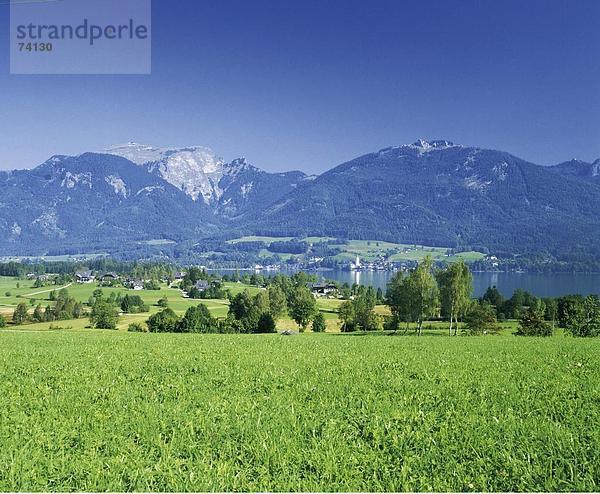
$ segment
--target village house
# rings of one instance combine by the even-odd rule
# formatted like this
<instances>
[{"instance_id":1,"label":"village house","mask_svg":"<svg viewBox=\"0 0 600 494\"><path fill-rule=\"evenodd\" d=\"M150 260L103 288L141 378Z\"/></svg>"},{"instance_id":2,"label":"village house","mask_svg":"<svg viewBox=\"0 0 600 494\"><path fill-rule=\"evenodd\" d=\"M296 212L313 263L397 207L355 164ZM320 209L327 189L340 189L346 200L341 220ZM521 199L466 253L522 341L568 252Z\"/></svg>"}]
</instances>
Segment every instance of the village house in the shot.
<instances>
[{"instance_id":1,"label":"village house","mask_svg":"<svg viewBox=\"0 0 600 494\"><path fill-rule=\"evenodd\" d=\"M104 283L112 282L116 281L120 278L118 274L114 272L107 272L100 276L100 281Z\"/></svg>"},{"instance_id":2,"label":"village house","mask_svg":"<svg viewBox=\"0 0 600 494\"><path fill-rule=\"evenodd\" d=\"M55 274L43 274L38 276L35 278L41 282L47 282L59 276Z\"/></svg>"},{"instance_id":3,"label":"village house","mask_svg":"<svg viewBox=\"0 0 600 494\"><path fill-rule=\"evenodd\" d=\"M209 282L205 280L198 280L194 286L195 286L195 288L201 292L202 292L209 288Z\"/></svg>"},{"instance_id":4,"label":"village house","mask_svg":"<svg viewBox=\"0 0 600 494\"><path fill-rule=\"evenodd\" d=\"M139 291L144 289L144 283L142 280L136 279L128 279L123 282L124 287L132 290Z\"/></svg>"},{"instance_id":5,"label":"village house","mask_svg":"<svg viewBox=\"0 0 600 494\"><path fill-rule=\"evenodd\" d=\"M95 277L92 272L93 271L87 270L85 271L80 271L75 273L75 279L77 283L84 284L91 283L95 281Z\"/></svg>"},{"instance_id":6,"label":"village house","mask_svg":"<svg viewBox=\"0 0 600 494\"><path fill-rule=\"evenodd\" d=\"M337 290L337 286L330 282L321 281L316 283L308 283L308 287L315 296L323 296L331 294Z\"/></svg>"}]
</instances>

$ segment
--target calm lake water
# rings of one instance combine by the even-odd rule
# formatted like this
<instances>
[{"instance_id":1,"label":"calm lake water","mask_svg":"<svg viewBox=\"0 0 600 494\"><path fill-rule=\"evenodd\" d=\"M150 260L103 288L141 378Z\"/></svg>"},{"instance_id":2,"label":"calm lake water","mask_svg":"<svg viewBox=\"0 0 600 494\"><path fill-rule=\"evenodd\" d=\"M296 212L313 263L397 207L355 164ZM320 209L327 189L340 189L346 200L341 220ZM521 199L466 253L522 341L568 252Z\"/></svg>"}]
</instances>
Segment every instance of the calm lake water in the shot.
<instances>
[{"instance_id":1,"label":"calm lake water","mask_svg":"<svg viewBox=\"0 0 600 494\"><path fill-rule=\"evenodd\" d=\"M600 274L540 274L518 273L473 273L475 296L480 297L489 286L495 285L505 297L510 297L516 288L520 288L528 291L539 297L552 297L578 293L583 295L594 294L600 294ZM387 283L394 273L390 272L361 272L339 271L324 271L317 273L322 277L342 283L346 282L351 285L355 283L373 286L377 288L381 288L385 291ZM275 274L265 271L260 273L267 276Z\"/></svg>"}]
</instances>

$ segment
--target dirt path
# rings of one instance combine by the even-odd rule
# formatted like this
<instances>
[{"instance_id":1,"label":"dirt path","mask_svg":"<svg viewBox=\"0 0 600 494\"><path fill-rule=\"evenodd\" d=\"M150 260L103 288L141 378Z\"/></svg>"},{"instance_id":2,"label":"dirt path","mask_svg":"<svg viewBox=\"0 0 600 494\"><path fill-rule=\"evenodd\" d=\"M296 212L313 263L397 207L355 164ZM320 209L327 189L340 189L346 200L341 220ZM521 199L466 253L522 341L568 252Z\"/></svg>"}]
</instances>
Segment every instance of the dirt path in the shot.
<instances>
[{"instance_id":1,"label":"dirt path","mask_svg":"<svg viewBox=\"0 0 600 494\"><path fill-rule=\"evenodd\" d=\"M50 289L36 292L28 294L24 294L20 297L25 298L30 298L36 295L47 293L51 292L55 290L59 290L70 287L73 283L70 283L66 285L61 287L57 287Z\"/></svg>"}]
</instances>

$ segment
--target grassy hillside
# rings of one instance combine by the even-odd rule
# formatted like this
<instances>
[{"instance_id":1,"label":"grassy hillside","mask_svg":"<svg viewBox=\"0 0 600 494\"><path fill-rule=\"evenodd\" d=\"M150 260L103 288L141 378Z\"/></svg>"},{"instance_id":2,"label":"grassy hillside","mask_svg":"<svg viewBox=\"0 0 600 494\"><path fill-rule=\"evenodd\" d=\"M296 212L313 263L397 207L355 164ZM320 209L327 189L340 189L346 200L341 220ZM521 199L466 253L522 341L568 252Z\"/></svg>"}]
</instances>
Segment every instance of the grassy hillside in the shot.
<instances>
[{"instance_id":1,"label":"grassy hillside","mask_svg":"<svg viewBox=\"0 0 600 494\"><path fill-rule=\"evenodd\" d=\"M434 260L444 260L450 262L462 259L469 263L486 257L483 253L472 251L465 252L450 256L447 255L449 248L417 245L412 245L372 240L350 240L346 243L330 244L330 248L339 248L342 252L333 258L342 261L353 261L357 256L366 261L373 261L383 258L388 261L419 261L429 254ZM233 245L244 242L263 242L267 244L274 242L287 242L293 240L293 237L251 236L245 236L226 242ZM300 239L302 241L313 245L321 243L335 241L333 237L323 237L313 236ZM301 255L278 253L279 257L284 260L292 258L299 259ZM264 249L259 253L263 257L274 256L273 252Z\"/></svg>"},{"instance_id":2,"label":"grassy hillside","mask_svg":"<svg viewBox=\"0 0 600 494\"><path fill-rule=\"evenodd\" d=\"M379 335L307 335L291 336L141 334L88 331L30 333L0 331L0 393L4 399L0 412L0 491L402 491L597 491L600 480L600 429L592 425L599 422L600 341L571 339L398 337Z\"/></svg>"}]
</instances>

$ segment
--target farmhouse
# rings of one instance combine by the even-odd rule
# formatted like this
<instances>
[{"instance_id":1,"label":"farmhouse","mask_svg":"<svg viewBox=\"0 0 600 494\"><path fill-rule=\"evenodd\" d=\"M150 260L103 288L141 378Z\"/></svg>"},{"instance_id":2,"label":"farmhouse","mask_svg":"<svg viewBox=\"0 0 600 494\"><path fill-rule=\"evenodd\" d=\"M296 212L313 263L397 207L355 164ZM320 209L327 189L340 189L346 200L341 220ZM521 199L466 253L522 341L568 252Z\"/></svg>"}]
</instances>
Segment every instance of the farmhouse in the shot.
<instances>
[{"instance_id":1,"label":"farmhouse","mask_svg":"<svg viewBox=\"0 0 600 494\"><path fill-rule=\"evenodd\" d=\"M127 279L123 284L123 286L129 289L137 291L145 289L144 288L144 283L142 280L136 279Z\"/></svg>"},{"instance_id":2,"label":"farmhouse","mask_svg":"<svg viewBox=\"0 0 600 494\"><path fill-rule=\"evenodd\" d=\"M93 271L86 270L88 271L80 271L75 273L75 279L77 283L84 284L91 283L95 281L95 277L92 272Z\"/></svg>"},{"instance_id":3,"label":"farmhouse","mask_svg":"<svg viewBox=\"0 0 600 494\"><path fill-rule=\"evenodd\" d=\"M308 287L314 295L318 296L327 295L336 291L338 287L334 284L329 282L322 281L315 283L308 283Z\"/></svg>"},{"instance_id":4,"label":"farmhouse","mask_svg":"<svg viewBox=\"0 0 600 494\"><path fill-rule=\"evenodd\" d=\"M117 273L113 272L107 272L100 276L100 280L103 282L110 282L115 281L119 279L119 275Z\"/></svg>"},{"instance_id":5,"label":"farmhouse","mask_svg":"<svg viewBox=\"0 0 600 494\"><path fill-rule=\"evenodd\" d=\"M59 276L56 274L43 274L36 277L36 280L38 280L41 282L47 282Z\"/></svg>"},{"instance_id":6,"label":"farmhouse","mask_svg":"<svg viewBox=\"0 0 600 494\"><path fill-rule=\"evenodd\" d=\"M194 286L195 286L195 288L201 292L205 291L209 286L209 282L205 280L198 280Z\"/></svg>"}]
</instances>

